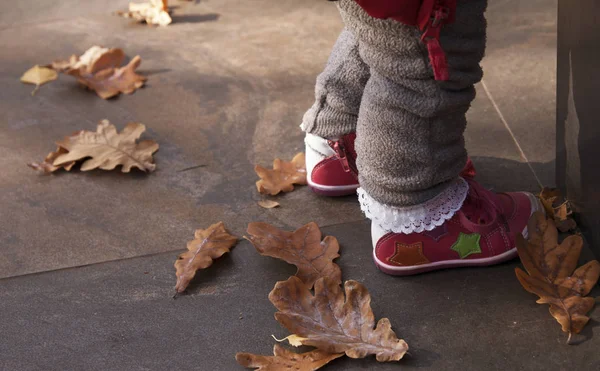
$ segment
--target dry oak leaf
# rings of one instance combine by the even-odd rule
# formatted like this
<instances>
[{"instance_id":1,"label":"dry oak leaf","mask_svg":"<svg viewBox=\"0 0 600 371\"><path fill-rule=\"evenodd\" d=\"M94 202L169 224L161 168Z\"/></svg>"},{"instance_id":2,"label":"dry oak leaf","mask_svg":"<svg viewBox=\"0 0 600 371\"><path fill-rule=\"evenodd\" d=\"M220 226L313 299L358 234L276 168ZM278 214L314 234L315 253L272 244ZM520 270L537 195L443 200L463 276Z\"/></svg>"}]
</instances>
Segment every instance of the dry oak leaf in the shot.
<instances>
[{"instance_id":1,"label":"dry oak leaf","mask_svg":"<svg viewBox=\"0 0 600 371\"><path fill-rule=\"evenodd\" d=\"M335 237L327 236L322 241L322 234L317 224L313 222L302 227L293 232L283 231L269 224L260 222L249 223L247 232L250 237L246 237L261 255L280 259L294 265L298 268L296 275L302 282L310 288L319 278L328 277L333 283L341 284L341 268L332 261L339 257L339 244Z\"/></svg>"},{"instance_id":2,"label":"dry oak leaf","mask_svg":"<svg viewBox=\"0 0 600 371\"><path fill-rule=\"evenodd\" d=\"M259 165L255 165L255 171L261 179L256 182L257 191L264 194L276 195L282 192L291 192L294 188L294 184L301 185L307 185L305 157L304 153L298 153L290 162L286 162L279 159L275 159L273 165L273 169L268 169L264 168Z\"/></svg>"},{"instance_id":3,"label":"dry oak leaf","mask_svg":"<svg viewBox=\"0 0 600 371\"><path fill-rule=\"evenodd\" d=\"M69 172L76 162L77 161L73 161L62 164L59 166L54 166L54 160L61 155L68 153L67 150L59 146L55 152L49 153L43 161L39 163L37 162L28 163L28 166L34 169L47 174L51 173L58 170L62 168Z\"/></svg>"},{"instance_id":4,"label":"dry oak leaf","mask_svg":"<svg viewBox=\"0 0 600 371\"><path fill-rule=\"evenodd\" d=\"M131 18L138 22L145 22L150 25L166 26L173 22L169 14L168 9L168 0L149 0L148 2L142 3L129 3L129 11L118 11L116 14L126 18Z\"/></svg>"},{"instance_id":5,"label":"dry oak leaf","mask_svg":"<svg viewBox=\"0 0 600 371\"><path fill-rule=\"evenodd\" d=\"M145 125L138 123L128 123L122 132L118 133L115 127L107 120L103 120L98 124L96 132L86 131L81 131L56 143L61 148L68 152L58 154L52 163L53 166L66 167L73 162L92 157L81 164L80 171L86 171L98 168L105 170L113 170L118 164L122 166L121 172L128 173L134 167L146 172L153 172L156 166L153 161L152 154L158 150L159 146L154 140L146 140L136 143L136 141L145 130Z\"/></svg>"},{"instance_id":6,"label":"dry oak leaf","mask_svg":"<svg viewBox=\"0 0 600 371\"><path fill-rule=\"evenodd\" d=\"M246 353L236 353L236 361L244 367L258 369L258 371L313 371L322 367L333 360L343 356L345 354L332 354L317 350L299 354L286 349L279 345L275 345L273 351L274 356L265 356Z\"/></svg>"},{"instance_id":7,"label":"dry oak leaf","mask_svg":"<svg viewBox=\"0 0 600 371\"><path fill-rule=\"evenodd\" d=\"M90 89L95 91L97 95L104 99L109 99L121 93L132 94L136 89L140 88L144 85L147 78L135 72L141 63L141 57L135 56L127 65L119 68L109 68L103 69L95 73L82 72L83 68L71 70L67 73L77 78L78 82Z\"/></svg>"},{"instance_id":8,"label":"dry oak leaf","mask_svg":"<svg viewBox=\"0 0 600 371\"><path fill-rule=\"evenodd\" d=\"M544 187L538 196L544 208L547 215L554 217L554 205L556 201L562 197L561 193L558 189L552 188Z\"/></svg>"},{"instance_id":9,"label":"dry oak leaf","mask_svg":"<svg viewBox=\"0 0 600 371\"><path fill-rule=\"evenodd\" d=\"M206 229L199 229L195 231L195 239L187 243L187 251L179 255L175 263L177 282L175 288L178 294L184 292L198 270L207 268L213 264L213 260L218 258L230 251L230 249L236 245L238 238L228 233L222 221L211 226Z\"/></svg>"},{"instance_id":10,"label":"dry oak leaf","mask_svg":"<svg viewBox=\"0 0 600 371\"><path fill-rule=\"evenodd\" d=\"M380 319L374 329L375 321L370 304L371 299L367 289L357 281L347 281L344 286L345 296L340 285L334 280L322 278L315 282L314 297L310 290L298 277L292 276L286 281L278 282L269 295L269 299L279 311L275 315L276 320L290 332L302 338L302 343L332 354L343 353L352 358L363 358L374 353L379 362L399 361L409 349L405 341L397 338L387 318Z\"/></svg>"},{"instance_id":11,"label":"dry oak leaf","mask_svg":"<svg viewBox=\"0 0 600 371\"><path fill-rule=\"evenodd\" d=\"M110 68L115 68L120 67L125 59L125 54L123 50L119 48L111 48L111 49L100 46L92 46L80 56L73 55L67 60L61 60L53 62L50 67L60 72L71 74L75 70L79 70L77 74L93 74L102 70Z\"/></svg>"},{"instance_id":12,"label":"dry oak leaf","mask_svg":"<svg viewBox=\"0 0 600 371\"><path fill-rule=\"evenodd\" d=\"M573 333L578 334L589 320L587 314L593 307L595 303L594 298L585 297L595 285L600 275L600 262L593 260L577 269L577 264L583 244L582 237L574 235L568 236L562 243L558 244L558 232L552 219L547 219L541 212L536 212L528 223L529 242L521 235L517 235L517 249L521 260L528 273L516 267L516 275L520 282L526 290L541 297L536 303L550 305L550 313L561 325L563 331L569 333L569 343Z\"/></svg>"},{"instance_id":13,"label":"dry oak leaf","mask_svg":"<svg viewBox=\"0 0 600 371\"><path fill-rule=\"evenodd\" d=\"M36 86L30 95L34 95L39 90L40 86L46 83L56 80L58 76L57 72L52 69L42 66L36 65L21 75L20 81L24 83L37 85Z\"/></svg>"},{"instance_id":14,"label":"dry oak leaf","mask_svg":"<svg viewBox=\"0 0 600 371\"><path fill-rule=\"evenodd\" d=\"M546 214L553 218L556 223L557 228L564 233L576 229L577 225L575 221L570 216L572 215L572 211L570 207L570 202L567 200L563 200L560 190L546 187L544 187L538 196L545 210Z\"/></svg>"}]
</instances>

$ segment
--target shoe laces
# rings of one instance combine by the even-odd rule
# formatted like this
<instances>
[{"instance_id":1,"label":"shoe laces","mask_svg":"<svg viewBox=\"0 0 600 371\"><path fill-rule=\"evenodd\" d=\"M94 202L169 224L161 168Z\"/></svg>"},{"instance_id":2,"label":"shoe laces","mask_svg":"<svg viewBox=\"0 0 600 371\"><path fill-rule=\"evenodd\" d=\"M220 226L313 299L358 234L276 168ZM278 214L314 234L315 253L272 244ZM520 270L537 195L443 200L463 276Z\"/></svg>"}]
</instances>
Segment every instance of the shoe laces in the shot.
<instances>
[{"instance_id":1,"label":"shoe laces","mask_svg":"<svg viewBox=\"0 0 600 371\"><path fill-rule=\"evenodd\" d=\"M490 212L492 209L495 213L495 216L499 219L501 223L508 225L502 212L502 211L493 198L493 193L485 189L477 182L470 178L465 178L465 179L469 185L469 193L465 202L469 204L464 213L467 219L476 224L484 225L489 223L495 218Z\"/></svg>"}]
</instances>

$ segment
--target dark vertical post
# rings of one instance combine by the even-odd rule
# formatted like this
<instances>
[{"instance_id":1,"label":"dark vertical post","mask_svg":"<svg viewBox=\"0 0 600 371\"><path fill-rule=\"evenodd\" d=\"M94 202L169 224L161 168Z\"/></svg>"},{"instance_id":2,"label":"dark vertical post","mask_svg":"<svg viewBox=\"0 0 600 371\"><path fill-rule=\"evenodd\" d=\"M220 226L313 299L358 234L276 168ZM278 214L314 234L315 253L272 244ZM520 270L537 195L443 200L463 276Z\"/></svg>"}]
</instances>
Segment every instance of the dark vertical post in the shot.
<instances>
[{"instance_id":1,"label":"dark vertical post","mask_svg":"<svg viewBox=\"0 0 600 371\"><path fill-rule=\"evenodd\" d=\"M557 183L572 203L579 216L579 223L596 256L600 258L600 0L559 0L558 19L557 111Z\"/></svg>"}]
</instances>

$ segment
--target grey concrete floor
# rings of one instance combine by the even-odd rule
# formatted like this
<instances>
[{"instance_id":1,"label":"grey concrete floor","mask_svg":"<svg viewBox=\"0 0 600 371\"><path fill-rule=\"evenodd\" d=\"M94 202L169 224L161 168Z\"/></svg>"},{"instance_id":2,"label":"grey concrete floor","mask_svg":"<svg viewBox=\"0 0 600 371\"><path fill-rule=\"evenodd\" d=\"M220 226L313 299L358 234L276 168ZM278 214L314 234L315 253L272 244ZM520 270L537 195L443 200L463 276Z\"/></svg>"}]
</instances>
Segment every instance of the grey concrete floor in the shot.
<instances>
[{"instance_id":1,"label":"grey concrete floor","mask_svg":"<svg viewBox=\"0 0 600 371\"><path fill-rule=\"evenodd\" d=\"M256 205L254 163L269 165L275 156L290 158L303 148L302 134L297 127L304 111L311 105L315 80L342 25L332 3L322 0L241 1L237 0L174 2L175 24L156 30L110 15L113 11L126 8L127 1L24 1L0 4L0 41L4 51L0 57L0 163L3 173L0 183L0 370L237 370L233 355L238 351L268 354L274 344L269 335L286 336L275 320L267 295L276 281L286 279L294 270L285 263L259 256L247 242L241 242L232 253L198 276L186 297L171 300L175 278L172 264L196 229L223 220L233 233L242 236L249 221L265 221L291 230L313 220L342 243L340 263L345 279L359 280L371 290L376 316L390 318L398 335L408 341L412 353L400 364L377 364L374 359L334 361L327 369L338 370L417 368L436 370L536 370L599 369L596 312L579 346L565 347L565 337L544 306L535 304L535 297L522 290L513 273L515 262L492 268L446 271L403 279L389 277L377 271L370 261L369 227L353 197L334 199L319 198L303 187L278 199L283 207L267 211ZM556 28L555 0L496 0L489 8L489 49L484 64L486 75L468 118L467 145L483 183L498 190L539 190L539 184L554 184L554 112ZM121 128L128 121L142 122L149 128L144 137L160 142L156 172L150 175L98 171L40 176L25 166L26 162L40 159L53 148L54 141L78 129L91 129L105 117ZM148 86L131 95L105 102L64 76L30 97L31 86L20 84L18 77L29 67L81 52L95 44L123 48L130 57L139 54L143 60L141 71L149 76Z\"/></svg>"}]
</instances>

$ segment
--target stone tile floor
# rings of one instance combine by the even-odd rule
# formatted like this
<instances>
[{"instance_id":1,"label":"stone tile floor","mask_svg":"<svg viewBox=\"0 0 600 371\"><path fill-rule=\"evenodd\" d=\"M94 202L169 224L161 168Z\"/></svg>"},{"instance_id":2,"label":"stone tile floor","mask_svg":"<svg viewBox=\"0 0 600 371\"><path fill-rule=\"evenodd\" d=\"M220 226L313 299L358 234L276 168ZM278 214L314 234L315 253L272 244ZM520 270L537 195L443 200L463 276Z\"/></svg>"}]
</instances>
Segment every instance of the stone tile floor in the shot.
<instances>
[{"instance_id":1,"label":"stone tile floor","mask_svg":"<svg viewBox=\"0 0 600 371\"><path fill-rule=\"evenodd\" d=\"M0 39L5 51L0 58L0 164L4 174L0 179L0 353L0 370L238 370L233 356L237 350L268 354L273 345L270 335L286 335L273 318L274 309L266 297L275 282L293 274L293 268L281 262L258 256L248 242L241 242L232 253L199 275L187 296L171 299L175 279L172 264L196 229L221 220L240 237L250 221L265 221L291 230L313 220L328 234L340 239L344 278L359 280L371 290L376 316L390 318L397 333L411 345L410 356L400 364L378 364L373 360L337 360L327 369L338 370L417 368L436 370L472 370L493 369L536 370L599 369L596 312L579 346L564 346L565 336L544 307L520 287L514 275L515 262L492 268L446 271L398 280L378 272L370 262L369 224L363 219L354 197L335 199L316 198L306 187L279 198L283 207L269 211L256 206L254 163L268 165L276 155L289 158L304 145L297 124L311 102L315 80L342 25L333 4L323 0L238 1L234 0L175 2L176 23L164 29L150 29L109 14L128 5L126 0L39 2L0 3ZM554 113L556 26L556 0L496 0L489 8L489 48L484 64L486 74L468 119L467 144L484 184L499 190L539 190L539 184L554 184ZM38 176L23 164L40 158L53 149L53 141L76 130L89 129L105 117L121 128L128 121L140 121L149 127L145 137L157 140L162 147L156 156L158 170L150 175L91 172ZM64 77L30 96L31 86L22 85L17 78L29 67L78 53L95 44L122 47L130 57L139 54L143 60L141 71L150 76L148 86L132 95L105 102Z\"/></svg>"}]
</instances>

